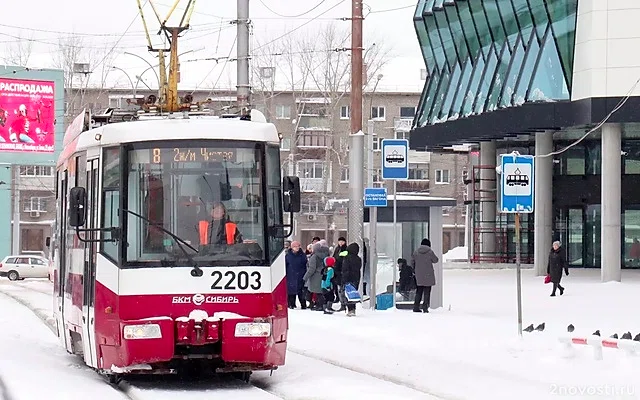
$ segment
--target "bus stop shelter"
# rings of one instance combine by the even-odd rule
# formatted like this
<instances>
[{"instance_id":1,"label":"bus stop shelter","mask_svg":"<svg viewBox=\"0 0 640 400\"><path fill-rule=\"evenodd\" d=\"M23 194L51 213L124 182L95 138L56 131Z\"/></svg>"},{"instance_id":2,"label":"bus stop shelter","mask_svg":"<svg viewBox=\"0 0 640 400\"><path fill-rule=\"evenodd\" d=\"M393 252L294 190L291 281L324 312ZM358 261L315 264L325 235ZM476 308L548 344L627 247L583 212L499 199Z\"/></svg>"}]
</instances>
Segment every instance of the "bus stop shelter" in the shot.
<instances>
[{"instance_id":1,"label":"bus stop shelter","mask_svg":"<svg viewBox=\"0 0 640 400\"><path fill-rule=\"evenodd\" d=\"M440 261L434 265L436 280L436 286L431 289L431 308L439 308L443 306L443 272L442 259L443 237L443 207L450 207L458 205L456 199L450 198L434 197L423 195L397 194L397 230L393 230L393 219L394 195L388 195L387 207L377 207L377 241L378 267L376 277L376 294L392 293L393 269L398 258L404 258L410 263L412 253L419 246L422 239L429 238L433 248ZM415 288L406 294L398 292L396 304L398 308L404 309L413 307ZM370 233L370 208L364 208L365 231ZM365 281L369 280L369 272L368 267L365 276ZM394 244L399 254L394 254ZM399 278L399 272L395 275Z\"/></svg>"}]
</instances>

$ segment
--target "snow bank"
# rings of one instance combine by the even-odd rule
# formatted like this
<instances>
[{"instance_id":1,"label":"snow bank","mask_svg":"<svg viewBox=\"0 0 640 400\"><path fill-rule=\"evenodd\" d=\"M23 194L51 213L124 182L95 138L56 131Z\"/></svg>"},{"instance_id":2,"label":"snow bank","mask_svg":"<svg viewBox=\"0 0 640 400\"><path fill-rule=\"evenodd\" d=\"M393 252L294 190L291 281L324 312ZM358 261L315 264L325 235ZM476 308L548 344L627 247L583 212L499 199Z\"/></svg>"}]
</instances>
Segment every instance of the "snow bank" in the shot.
<instances>
[{"instance_id":1,"label":"snow bank","mask_svg":"<svg viewBox=\"0 0 640 400\"><path fill-rule=\"evenodd\" d=\"M468 261L468 247L464 246L460 246L449 250L449 251L442 256L443 262L462 261Z\"/></svg>"},{"instance_id":2,"label":"snow bank","mask_svg":"<svg viewBox=\"0 0 640 400\"><path fill-rule=\"evenodd\" d=\"M488 398L548 399L557 398L561 388L569 393L576 392L572 388L584 387L587 393L600 392L609 385L609 394L615 389L618 396L610 395L606 398L640 398L640 388L637 377L640 372L640 358L630 358L618 350L604 349L604 361L594 361L591 349L585 346L576 347L573 358L566 358L558 339L570 323L576 327L576 336L585 336L600 328L603 337L630 331L635 335L640 331L640 322L637 318L637 303L632 301L640 290L640 271L624 271L623 283L615 285L600 284L600 270L574 270L562 281L566 289L564 296L549 297L551 288L531 271L523 270L523 308L524 326L545 322L545 332L525 333L521 340L517 334L515 270L444 270L444 307L427 314L400 311L384 312L359 309L357 318L346 318L340 312L330 316L299 310L290 313L289 351L359 372L363 372L445 398L483 399ZM324 345L327 335L333 338L330 348ZM629 395L630 385L637 385L633 392Z\"/></svg>"}]
</instances>

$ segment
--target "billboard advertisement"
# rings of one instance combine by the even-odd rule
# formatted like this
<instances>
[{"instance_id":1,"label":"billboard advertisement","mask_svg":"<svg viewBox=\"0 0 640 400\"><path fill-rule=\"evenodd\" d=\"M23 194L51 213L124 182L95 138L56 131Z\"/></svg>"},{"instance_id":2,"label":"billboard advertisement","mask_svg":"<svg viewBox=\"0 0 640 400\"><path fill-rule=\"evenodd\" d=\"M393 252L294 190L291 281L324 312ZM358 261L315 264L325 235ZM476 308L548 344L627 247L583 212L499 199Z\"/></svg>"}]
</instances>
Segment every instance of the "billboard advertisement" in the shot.
<instances>
[{"instance_id":1,"label":"billboard advertisement","mask_svg":"<svg viewBox=\"0 0 640 400\"><path fill-rule=\"evenodd\" d=\"M55 140L55 93L53 81L44 81L0 78L0 151L42 153L53 153Z\"/></svg>"}]
</instances>

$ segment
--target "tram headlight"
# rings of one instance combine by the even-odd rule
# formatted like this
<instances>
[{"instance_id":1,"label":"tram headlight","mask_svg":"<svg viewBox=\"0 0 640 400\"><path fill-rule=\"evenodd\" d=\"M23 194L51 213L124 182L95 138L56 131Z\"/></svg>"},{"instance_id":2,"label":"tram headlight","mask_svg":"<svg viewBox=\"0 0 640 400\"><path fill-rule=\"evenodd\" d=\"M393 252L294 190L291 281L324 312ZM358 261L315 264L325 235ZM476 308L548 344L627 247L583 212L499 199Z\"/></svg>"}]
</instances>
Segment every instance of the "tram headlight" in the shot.
<instances>
[{"instance_id":1,"label":"tram headlight","mask_svg":"<svg viewBox=\"0 0 640 400\"><path fill-rule=\"evenodd\" d=\"M235 337L266 337L270 336L271 332L271 323L237 323L235 329Z\"/></svg>"},{"instance_id":2,"label":"tram headlight","mask_svg":"<svg viewBox=\"0 0 640 400\"><path fill-rule=\"evenodd\" d=\"M143 324L141 325L128 325L124 327L123 331L123 335L125 339L155 339L162 338L162 335L160 327L158 324Z\"/></svg>"}]
</instances>

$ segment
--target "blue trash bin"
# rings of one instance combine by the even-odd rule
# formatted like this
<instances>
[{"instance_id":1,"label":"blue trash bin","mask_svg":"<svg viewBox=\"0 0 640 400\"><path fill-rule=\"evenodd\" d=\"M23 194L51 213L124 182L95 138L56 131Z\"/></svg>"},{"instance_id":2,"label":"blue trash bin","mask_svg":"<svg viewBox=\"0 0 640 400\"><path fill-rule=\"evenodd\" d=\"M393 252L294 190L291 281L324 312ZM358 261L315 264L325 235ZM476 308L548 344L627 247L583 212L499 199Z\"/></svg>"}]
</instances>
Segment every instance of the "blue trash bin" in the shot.
<instances>
[{"instance_id":1,"label":"blue trash bin","mask_svg":"<svg viewBox=\"0 0 640 400\"><path fill-rule=\"evenodd\" d=\"M393 307L393 294L391 293L384 293L376 296L376 309L379 310L385 310Z\"/></svg>"}]
</instances>

